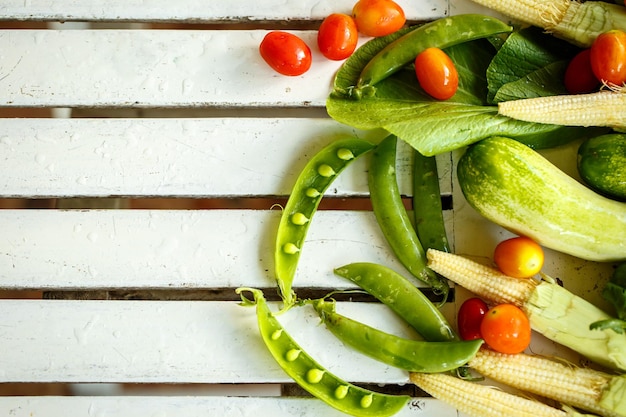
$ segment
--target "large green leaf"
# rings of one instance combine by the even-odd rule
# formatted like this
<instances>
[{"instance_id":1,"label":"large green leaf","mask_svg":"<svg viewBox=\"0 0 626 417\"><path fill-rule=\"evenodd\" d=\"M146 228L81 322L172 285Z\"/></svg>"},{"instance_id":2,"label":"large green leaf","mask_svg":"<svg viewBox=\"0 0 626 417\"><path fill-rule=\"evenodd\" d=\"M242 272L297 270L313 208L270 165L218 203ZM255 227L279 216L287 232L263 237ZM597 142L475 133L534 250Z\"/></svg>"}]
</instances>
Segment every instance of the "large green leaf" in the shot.
<instances>
[{"instance_id":1,"label":"large green leaf","mask_svg":"<svg viewBox=\"0 0 626 417\"><path fill-rule=\"evenodd\" d=\"M497 115L497 107L488 103L487 69L492 63L497 52L492 43L487 40L472 41L445 49L455 63L459 75L459 90L452 99L440 102L427 95L418 84L411 65L377 84L374 95L357 100L349 97L349 88L355 84L362 69L375 54L400 34L390 37L378 38L365 44L350 57L337 74L333 91L326 102L329 115L338 121L362 129L382 128L404 140L425 155L432 155L456 149L493 135L504 135L515 138L537 148L565 143L580 136L584 129L523 122ZM539 72L529 74L528 72L507 79L505 92L509 91L509 98L516 94L515 83L528 83L537 87L545 88L545 78L552 77L552 72L539 68ZM547 95L553 91L549 88L540 94Z\"/></svg>"}]
</instances>

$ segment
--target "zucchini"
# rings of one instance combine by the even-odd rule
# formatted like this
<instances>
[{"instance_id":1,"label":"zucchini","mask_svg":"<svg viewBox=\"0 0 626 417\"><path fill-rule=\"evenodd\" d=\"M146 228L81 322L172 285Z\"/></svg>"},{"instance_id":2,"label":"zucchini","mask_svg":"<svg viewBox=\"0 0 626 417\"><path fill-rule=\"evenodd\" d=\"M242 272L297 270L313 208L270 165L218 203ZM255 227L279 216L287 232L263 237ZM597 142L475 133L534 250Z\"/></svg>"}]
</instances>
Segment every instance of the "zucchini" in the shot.
<instances>
[{"instance_id":1,"label":"zucchini","mask_svg":"<svg viewBox=\"0 0 626 417\"><path fill-rule=\"evenodd\" d=\"M602 262L626 260L626 204L601 196L560 170L537 152L513 139L501 137L493 137L481 141L468 148L459 161L457 171L459 184L468 203L487 219L517 234L530 237L545 247L583 259Z\"/></svg>"},{"instance_id":2,"label":"zucchini","mask_svg":"<svg viewBox=\"0 0 626 417\"><path fill-rule=\"evenodd\" d=\"M578 149L577 169L584 182L590 187L600 193L610 198L622 201L626 201L626 134L612 133L591 138L583 142Z\"/></svg>"}]
</instances>

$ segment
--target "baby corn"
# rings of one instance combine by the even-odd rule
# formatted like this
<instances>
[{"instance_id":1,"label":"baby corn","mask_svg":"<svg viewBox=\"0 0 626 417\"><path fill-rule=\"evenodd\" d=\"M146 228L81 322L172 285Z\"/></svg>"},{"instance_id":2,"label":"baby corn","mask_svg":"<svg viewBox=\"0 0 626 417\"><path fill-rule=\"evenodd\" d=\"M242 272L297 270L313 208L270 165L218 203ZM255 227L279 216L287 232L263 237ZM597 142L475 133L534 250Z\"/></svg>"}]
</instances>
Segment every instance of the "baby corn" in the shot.
<instances>
[{"instance_id":1,"label":"baby corn","mask_svg":"<svg viewBox=\"0 0 626 417\"><path fill-rule=\"evenodd\" d=\"M498 103L498 114L515 119L530 122L572 126L587 126L610 127L618 131L626 131L626 93L606 90L593 93L574 95L550 96L507 101Z\"/></svg>"},{"instance_id":2,"label":"baby corn","mask_svg":"<svg viewBox=\"0 0 626 417\"><path fill-rule=\"evenodd\" d=\"M600 1L587 1L583 2L572 0L472 0L476 3L487 7L520 22L543 28L555 36L569 41L581 47L588 47L600 33L613 29L626 30L626 9L622 6Z\"/></svg>"},{"instance_id":3,"label":"baby corn","mask_svg":"<svg viewBox=\"0 0 626 417\"><path fill-rule=\"evenodd\" d=\"M499 389L483 385L446 374L435 374L414 373L410 375L411 382L433 397L449 404L462 412L474 417L566 417L568 413L549 406L543 403L508 393Z\"/></svg>"},{"instance_id":4,"label":"baby corn","mask_svg":"<svg viewBox=\"0 0 626 417\"><path fill-rule=\"evenodd\" d=\"M535 355L521 354L509 355L496 352L486 349L481 349L470 361L468 365L484 376L518 389L554 400L567 405L575 407L607 417L613 417L626 416L626 376L611 375L590 369L578 367Z\"/></svg>"},{"instance_id":5,"label":"baby corn","mask_svg":"<svg viewBox=\"0 0 626 417\"><path fill-rule=\"evenodd\" d=\"M436 272L462 286L474 293L494 303L512 303L518 306L527 314L532 328L549 339L572 349L600 365L622 371L626 370L626 334L619 334L611 330L590 330L589 325L597 321L608 319L609 315L585 300L573 294L550 280L537 281L533 279L515 279L502 274L497 269L486 266L455 254L429 249L427 253L429 267Z\"/></svg>"}]
</instances>

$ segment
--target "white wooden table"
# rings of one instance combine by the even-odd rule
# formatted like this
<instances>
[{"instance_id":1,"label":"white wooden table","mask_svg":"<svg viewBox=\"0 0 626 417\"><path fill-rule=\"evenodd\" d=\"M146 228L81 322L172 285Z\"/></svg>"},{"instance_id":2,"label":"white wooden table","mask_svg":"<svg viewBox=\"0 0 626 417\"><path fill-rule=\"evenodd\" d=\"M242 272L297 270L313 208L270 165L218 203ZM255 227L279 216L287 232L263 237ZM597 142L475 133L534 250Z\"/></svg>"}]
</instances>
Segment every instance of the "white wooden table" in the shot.
<instances>
[{"instance_id":1,"label":"white wooden table","mask_svg":"<svg viewBox=\"0 0 626 417\"><path fill-rule=\"evenodd\" d=\"M242 416L340 415L319 401L299 396L279 396L292 381L279 369L259 339L253 310L240 307L233 289L243 285L274 290L273 263L274 234L280 214L271 201L285 199L305 162L324 145L343 133L377 141L382 133L357 131L327 118L323 105L339 63L325 60L315 49L315 26L330 12L350 12L353 0L247 1L150 0L48 1L2 0L0 19L50 23L47 29L0 30L0 198L57 199L67 204L56 209L0 209L0 289L46 291L45 299L0 299L0 382L61 382L71 384L74 397L0 397L0 415L21 416ZM403 270L387 247L371 212L355 205L367 195L365 160L348 167L326 196L355 203L342 210L320 210L311 227L295 284L300 291L348 288L346 282L332 275L333 267L364 259ZM378 363L345 348L320 326L313 311L295 308L280 320L308 352L347 381L402 388L416 397L400 416L457 416L456 410L411 390L406 373ZM489 256L494 244L508 233L478 218L454 185L454 153L439 156L442 193L452 196L452 209L445 212L451 240L456 252L473 256ZM301 77L282 77L268 68L258 55L258 44L269 28L295 30L314 48L313 68ZM598 303L598 288L587 278L607 268L548 253L547 272L560 277L578 291ZM411 21L429 20L451 14L485 10L466 2L399 0ZM346 302L339 307L377 326L405 335L411 331L379 304ZM3 113L12 108L50 108L57 116L84 115L80 118L7 118ZM402 193L409 195L410 150L404 145L399 171ZM106 209L110 196L126 208L160 198L160 208ZM444 308L453 321L453 312L466 295L457 288L455 300ZM557 348L538 339L536 349L545 351ZM155 395L154 384L166 384L165 395ZM119 384L137 384L128 396ZM179 30L163 25L202 24ZM184 206L191 201L202 203L202 210Z\"/></svg>"}]
</instances>

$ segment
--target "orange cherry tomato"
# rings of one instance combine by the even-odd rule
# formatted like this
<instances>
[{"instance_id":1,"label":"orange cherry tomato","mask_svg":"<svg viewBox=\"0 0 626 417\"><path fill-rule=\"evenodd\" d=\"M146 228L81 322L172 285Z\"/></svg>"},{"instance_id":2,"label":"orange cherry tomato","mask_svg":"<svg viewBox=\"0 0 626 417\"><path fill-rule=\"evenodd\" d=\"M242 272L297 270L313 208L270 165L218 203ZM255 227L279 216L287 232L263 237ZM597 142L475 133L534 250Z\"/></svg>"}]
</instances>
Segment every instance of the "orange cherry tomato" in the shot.
<instances>
[{"instance_id":1,"label":"orange cherry tomato","mask_svg":"<svg viewBox=\"0 0 626 417\"><path fill-rule=\"evenodd\" d=\"M431 96L440 100L445 100L451 98L456 92L458 88L458 73L453 62L447 54L442 50L438 48L431 47L426 49L417 55L415 62L415 70L418 81L421 87Z\"/></svg>"},{"instance_id":2,"label":"orange cherry tomato","mask_svg":"<svg viewBox=\"0 0 626 417\"><path fill-rule=\"evenodd\" d=\"M544 252L541 246L533 240L527 237L520 236L502 241L496 247L494 251L494 261L502 273L511 277L518 278L529 278L541 271L544 261Z\"/></svg>"},{"instance_id":3,"label":"orange cherry tomato","mask_svg":"<svg viewBox=\"0 0 626 417\"><path fill-rule=\"evenodd\" d=\"M527 316L521 309L512 304L500 304L489 309L482 321L480 327L481 336L487 345L492 349L498 352L508 354L513 354L522 352L529 346L531 338L531 327Z\"/></svg>"},{"instance_id":4,"label":"orange cherry tomato","mask_svg":"<svg viewBox=\"0 0 626 417\"><path fill-rule=\"evenodd\" d=\"M567 67L564 78L564 84L567 90L571 94L583 94L592 92L598 89L600 82L593 72L590 58L591 52L589 48L587 48L575 55L570 62Z\"/></svg>"},{"instance_id":5,"label":"orange cherry tomato","mask_svg":"<svg viewBox=\"0 0 626 417\"><path fill-rule=\"evenodd\" d=\"M266 34L259 47L259 51L262 57L270 67L281 74L289 76L295 76L304 74L310 68L312 61L311 51L307 44L300 38L290 33L281 31L273 31Z\"/></svg>"},{"instance_id":6,"label":"orange cherry tomato","mask_svg":"<svg viewBox=\"0 0 626 417\"><path fill-rule=\"evenodd\" d=\"M607 83L620 86L626 83L626 32L615 29L601 34L596 38L591 47L590 55L591 65L593 72L598 79Z\"/></svg>"},{"instance_id":7,"label":"orange cherry tomato","mask_svg":"<svg viewBox=\"0 0 626 417\"><path fill-rule=\"evenodd\" d=\"M378 37L387 35L395 32L404 26L406 19L403 9L398 4L391 0L360 0L353 6L352 15L354 18L359 32L367 36Z\"/></svg>"},{"instance_id":8,"label":"orange cherry tomato","mask_svg":"<svg viewBox=\"0 0 626 417\"><path fill-rule=\"evenodd\" d=\"M345 14L335 13L326 17L320 26L317 37L317 41L320 52L327 58L333 60L342 60L347 58L353 53L356 48L358 40L358 33L356 24L353 18Z\"/></svg>"}]
</instances>

